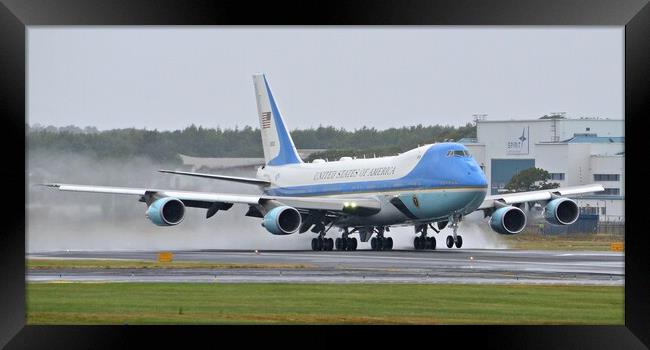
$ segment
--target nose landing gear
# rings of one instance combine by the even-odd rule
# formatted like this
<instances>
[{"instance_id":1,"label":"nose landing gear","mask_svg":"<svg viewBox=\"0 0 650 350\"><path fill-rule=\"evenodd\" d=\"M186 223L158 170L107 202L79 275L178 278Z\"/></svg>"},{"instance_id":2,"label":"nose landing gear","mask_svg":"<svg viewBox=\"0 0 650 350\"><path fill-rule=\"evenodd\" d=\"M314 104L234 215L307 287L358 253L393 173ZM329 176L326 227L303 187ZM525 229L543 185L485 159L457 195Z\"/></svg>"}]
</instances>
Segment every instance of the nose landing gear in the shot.
<instances>
[{"instance_id":1,"label":"nose landing gear","mask_svg":"<svg viewBox=\"0 0 650 350\"><path fill-rule=\"evenodd\" d=\"M452 216L450 219L450 224L449 224L453 231L452 235L447 236L446 242L447 248L452 248L455 244L456 248L462 248L462 238L461 236L457 234L459 223L462 219L462 216L458 215L459 216Z\"/></svg>"}]
</instances>

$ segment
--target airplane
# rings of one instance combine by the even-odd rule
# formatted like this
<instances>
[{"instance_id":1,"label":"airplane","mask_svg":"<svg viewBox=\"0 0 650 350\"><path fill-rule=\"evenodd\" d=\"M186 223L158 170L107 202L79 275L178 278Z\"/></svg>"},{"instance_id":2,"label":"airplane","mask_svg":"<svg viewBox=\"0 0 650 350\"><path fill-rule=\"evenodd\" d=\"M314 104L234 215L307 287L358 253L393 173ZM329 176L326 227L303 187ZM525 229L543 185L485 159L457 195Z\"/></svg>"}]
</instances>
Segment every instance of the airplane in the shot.
<instances>
[{"instance_id":1,"label":"airplane","mask_svg":"<svg viewBox=\"0 0 650 350\"><path fill-rule=\"evenodd\" d=\"M437 233L446 227L453 229L444 242L448 248L462 248L462 235L457 232L463 217L477 210L482 210L485 218L490 217L489 225L497 234L510 235L523 232L528 218L522 208L536 204L544 205L544 217L548 222L559 225L570 225L578 219L579 209L575 201L566 196L604 191L603 185L593 184L525 192L487 195L488 184L485 175L464 145L452 142L435 143L422 146L394 156L358 159L343 157L337 161L326 161L319 158L307 164L300 158L264 74L254 74L253 79L259 119L265 164L257 169L256 178L251 178L170 170L158 170L164 173L257 185L262 192L258 195L215 193L145 188L129 188L56 183L41 184L64 191L89 192L138 196L139 200L147 205L145 216L154 224L160 226L173 226L182 223L187 207L206 209L206 218L210 218L218 212L228 210L235 204L249 206L245 216L260 218L265 229L273 235L285 235L310 231L318 235L310 242L313 251L357 250L357 238L349 236L357 233L361 242L371 242L371 250L392 250L393 240L385 234L394 226L413 226L415 233L414 246L415 250L436 249L436 238L428 235L428 228ZM343 233L335 241L325 236L333 226Z\"/></svg>"}]
</instances>

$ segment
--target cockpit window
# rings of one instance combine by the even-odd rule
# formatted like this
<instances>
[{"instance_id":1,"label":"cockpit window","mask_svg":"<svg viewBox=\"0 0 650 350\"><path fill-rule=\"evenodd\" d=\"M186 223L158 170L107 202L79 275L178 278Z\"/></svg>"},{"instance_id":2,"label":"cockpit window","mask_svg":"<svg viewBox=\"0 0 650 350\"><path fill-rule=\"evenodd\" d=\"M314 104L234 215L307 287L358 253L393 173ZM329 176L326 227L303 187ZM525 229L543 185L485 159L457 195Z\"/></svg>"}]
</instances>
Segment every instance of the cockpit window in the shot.
<instances>
[{"instance_id":1,"label":"cockpit window","mask_svg":"<svg viewBox=\"0 0 650 350\"><path fill-rule=\"evenodd\" d=\"M469 157L470 155L468 151L464 150L449 150L447 154L447 156L465 157Z\"/></svg>"}]
</instances>

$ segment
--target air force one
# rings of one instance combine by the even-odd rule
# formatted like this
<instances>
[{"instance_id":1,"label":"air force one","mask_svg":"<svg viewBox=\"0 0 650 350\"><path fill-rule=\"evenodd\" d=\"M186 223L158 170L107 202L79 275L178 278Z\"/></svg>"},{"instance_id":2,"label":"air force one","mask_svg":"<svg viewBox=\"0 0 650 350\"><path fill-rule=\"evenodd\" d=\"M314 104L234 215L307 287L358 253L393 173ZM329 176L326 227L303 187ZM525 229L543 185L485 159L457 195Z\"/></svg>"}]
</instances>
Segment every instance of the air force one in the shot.
<instances>
[{"instance_id":1,"label":"air force one","mask_svg":"<svg viewBox=\"0 0 650 350\"><path fill-rule=\"evenodd\" d=\"M253 78L262 137L265 165L258 168L256 178L249 178L168 170L159 170L165 173L192 176L224 181L231 181L258 186L263 194L251 195L135 188L94 186L52 183L44 185L68 191L134 195L147 205L146 217L157 226L172 226L182 223L187 207L207 209L206 218L210 218L220 210L228 210L235 204L248 206L247 216L262 218L262 227L275 235L285 235L310 231L319 235L311 241L312 250L357 250L357 239L349 236L358 233L361 242L371 241L372 250L392 250L393 239L384 235L393 226L413 226L416 234L414 245L415 250L436 248L436 238L427 235L429 228L436 233L446 227L452 228L452 234L446 237L446 247L462 248L462 237L457 231L463 217L477 210L483 211L485 217L490 217L489 224L496 233L507 235L520 233L526 226L527 218L523 208L526 203L543 205L545 219L552 224L569 225L578 220L579 208L575 201L564 196L603 191L603 186L596 184L487 196L487 180L482 171L463 145L458 143L435 143L416 148L398 155L368 159L353 159L345 156L338 161L315 160L307 164L300 159L264 74L255 74ZM336 241L325 236L333 226L343 233Z\"/></svg>"}]
</instances>

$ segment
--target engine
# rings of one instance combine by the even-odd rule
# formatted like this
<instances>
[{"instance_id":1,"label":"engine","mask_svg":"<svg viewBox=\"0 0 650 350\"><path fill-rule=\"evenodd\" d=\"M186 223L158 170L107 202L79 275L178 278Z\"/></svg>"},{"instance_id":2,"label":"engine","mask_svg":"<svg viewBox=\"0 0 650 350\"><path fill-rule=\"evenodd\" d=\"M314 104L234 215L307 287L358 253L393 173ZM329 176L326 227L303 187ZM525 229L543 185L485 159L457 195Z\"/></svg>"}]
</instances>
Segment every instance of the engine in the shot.
<instances>
[{"instance_id":1,"label":"engine","mask_svg":"<svg viewBox=\"0 0 650 350\"><path fill-rule=\"evenodd\" d=\"M156 200L150 205L146 211L146 217L150 219L155 224L159 226L171 226L179 224L183 220L185 212L185 207L182 201L176 198L170 197L165 197Z\"/></svg>"},{"instance_id":2,"label":"engine","mask_svg":"<svg viewBox=\"0 0 650 350\"><path fill-rule=\"evenodd\" d=\"M496 232L500 234L516 234L521 232L525 228L526 222L526 214L520 209L513 206L507 206L498 209L493 213L490 219L490 227Z\"/></svg>"},{"instance_id":3,"label":"engine","mask_svg":"<svg viewBox=\"0 0 650 350\"><path fill-rule=\"evenodd\" d=\"M297 231L301 224L301 215L295 208L288 206L280 206L272 209L265 214L262 224L270 233L277 235L285 235L293 233Z\"/></svg>"},{"instance_id":4,"label":"engine","mask_svg":"<svg viewBox=\"0 0 650 350\"><path fill-rule=\"evenodd\" d=\"M545 218L549 223L559 225L569 225L575 222L579 216L579 209L576 202L567 198L557 198L549 201L545 208Z\"/></svg>"}]
</instances>

